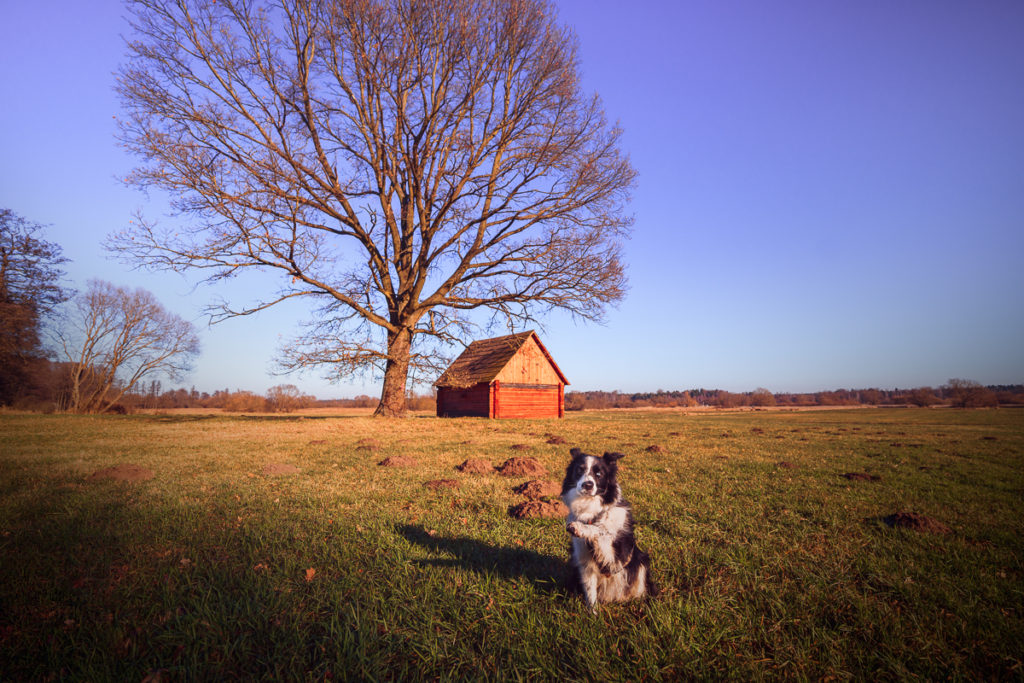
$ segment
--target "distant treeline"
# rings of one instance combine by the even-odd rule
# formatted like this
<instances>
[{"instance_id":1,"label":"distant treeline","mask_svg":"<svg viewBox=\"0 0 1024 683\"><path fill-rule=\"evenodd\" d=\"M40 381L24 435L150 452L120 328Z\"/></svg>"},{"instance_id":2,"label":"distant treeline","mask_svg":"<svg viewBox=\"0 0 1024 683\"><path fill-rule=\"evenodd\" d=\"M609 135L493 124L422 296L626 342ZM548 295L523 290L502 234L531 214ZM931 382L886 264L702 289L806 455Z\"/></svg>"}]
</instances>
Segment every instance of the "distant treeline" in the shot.
<instances>
[{"instance_id":1,"label":"distant treeline","mask_svg":"<svg viewBox=\"0 0 1024 683\"><path fill-rule=\"evenodd\" d=\"M620 408L675 407L709 407L713 408L890 405L974 407L994 407L1002 405L1024 405L1024 385L982 385L971 380L953 379L938 388L922 387L910 389L845 389L808 393L774 393L764 388L742 393L700 388L683 391L666 391L631 393L615 391L568 391L565 396L565 409L572 411ZM120 413L144 409L210 408L233 412L288 412L311 407L332 408L376 408L379 398L367 395L338 399L322 400L302 393L295 385L283 384L273 387L264 394L243 390L222 389L211 393L181 388L165 390L157 379L137 387L124 395L112 411ZM69 364L40 360L30 382L22 383L15 397L8 405L17 408L48 412L65 410L70 385L68 380ZM408 409L418 411L433 411L436 405L433 393L409 394Z\"/></svg>"},{"instance_id":2,"label":"distant treeline","mask_svg":"<svg viewBox=\"0 0 1024 683\"><path fill-rule=\"evenodd\" d=\"M921 387L910 389L843 389L810 393L775 393L763 388L750 392L738 393L715 389L696 389L685 391L663 391L639 393L629 393L600 391L566 392L565 405L567 410L655 407L703 407L726 408L755 407L789 407L883 405L908 405L924 407L942 405L958 407L994 407L1000 405L1024 405L1024 385L1000 385L984 386L969 380L954 379L939 388Z\"/></svg>"}]
</instances>

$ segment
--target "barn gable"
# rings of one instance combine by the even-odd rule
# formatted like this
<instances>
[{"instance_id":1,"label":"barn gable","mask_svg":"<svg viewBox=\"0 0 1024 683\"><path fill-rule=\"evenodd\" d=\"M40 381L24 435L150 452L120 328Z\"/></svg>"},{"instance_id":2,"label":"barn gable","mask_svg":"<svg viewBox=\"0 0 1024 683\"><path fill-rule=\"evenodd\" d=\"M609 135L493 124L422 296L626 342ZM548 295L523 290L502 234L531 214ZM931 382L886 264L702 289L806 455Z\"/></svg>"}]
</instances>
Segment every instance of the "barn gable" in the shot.
<instances>
[{"instance_id":1,"label":"barn gable","mask_svg":"<svg viewBox=\"0 0 1024 683\"><path fill-rule=\"evenodd\" d=\"M472 342L434 384L438 389L437 416L528 417L561 417L564 413L564 386L569 383L533 330L526 332Z\"/></svg>"}]
</instances>

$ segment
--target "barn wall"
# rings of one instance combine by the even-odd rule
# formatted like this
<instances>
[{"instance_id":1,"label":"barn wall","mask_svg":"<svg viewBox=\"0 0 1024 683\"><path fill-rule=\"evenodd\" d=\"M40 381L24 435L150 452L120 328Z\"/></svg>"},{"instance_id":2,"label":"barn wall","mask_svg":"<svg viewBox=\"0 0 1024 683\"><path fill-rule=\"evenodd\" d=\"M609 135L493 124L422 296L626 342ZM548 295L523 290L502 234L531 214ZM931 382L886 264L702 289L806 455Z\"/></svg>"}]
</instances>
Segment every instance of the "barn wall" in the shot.
<instances>
[{"instance_id":1,"label":"barn wall","mask_svg":"<svg viewBox=\"0 0 1024 683\"><path fill-rule=\"evenodd\" d=\"M501 382L546 385L557 385L561 381L554 369L535 339L531 337L519 349L497 375L495 379Z\"/></svg>"},{"instance_id":2,"label":"barn wall","mask_svg":"<svg viewBox=\"0 0 1024 683\"><path fill-rule=\"evenodd\" d=\"M438 387L436 413L438 417L466 417L470 416L483 417L490 417L490 401L491 389L488 384L481 383L468 388Z\"/></svg>"},{"instance_id":3,"label":"barn wall","mask_svg":"<svg viewBox=\"0 0 1024 683\"><path fill-rule=\"evenodd\" d=\"M495 382L495 417L502 418L556 418L561 417L561 406L562 388L560 384L536 385L508 384Z\"/></svg>"}]
</instances>

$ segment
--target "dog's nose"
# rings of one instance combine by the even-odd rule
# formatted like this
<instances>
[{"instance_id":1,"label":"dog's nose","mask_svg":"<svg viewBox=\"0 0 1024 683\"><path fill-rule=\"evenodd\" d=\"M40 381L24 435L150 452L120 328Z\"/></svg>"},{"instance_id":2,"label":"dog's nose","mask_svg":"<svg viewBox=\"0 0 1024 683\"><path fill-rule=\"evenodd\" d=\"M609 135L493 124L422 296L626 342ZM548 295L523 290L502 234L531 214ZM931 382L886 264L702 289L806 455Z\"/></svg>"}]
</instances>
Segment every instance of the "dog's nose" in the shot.
<instances>
[{"instance_id":1,"label":"dog's nose","mask_svg":"<svg viewBox=\"0 0 1024 683\"><path fill-rule=\"evenodd\" d=\"M586 491L590 491L594 489L594 482L590 481L584 481L581 486L582 490Z\"/></svg>"}]
</instances>

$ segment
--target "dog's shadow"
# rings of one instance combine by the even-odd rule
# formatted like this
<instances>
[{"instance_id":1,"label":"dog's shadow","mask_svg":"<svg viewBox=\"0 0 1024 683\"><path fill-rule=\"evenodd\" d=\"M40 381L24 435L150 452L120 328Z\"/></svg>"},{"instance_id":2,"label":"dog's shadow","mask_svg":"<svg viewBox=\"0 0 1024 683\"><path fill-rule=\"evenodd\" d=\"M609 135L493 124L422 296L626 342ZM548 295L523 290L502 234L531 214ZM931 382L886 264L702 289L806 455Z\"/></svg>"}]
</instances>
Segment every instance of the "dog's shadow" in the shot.
<instances>
[{"instance_id":1,"label":"dog's shadow","mask_svg":"<svg viewBox=\"0 0 1024 683\"><path fill-rule=\"evenodd\" d=\"M445 537L430 534L423 526L406 525L396 525L397 532L411 542L424 548L433 554L448 557L437 557L416 561L421 565L440 567L456 567L472 571L483 575L509 579L525 578L538 590L544 592L556 592L565 590L567 564L564 559L519 547L496 546L470 537Z\"/></svg>"}]
</instances>

